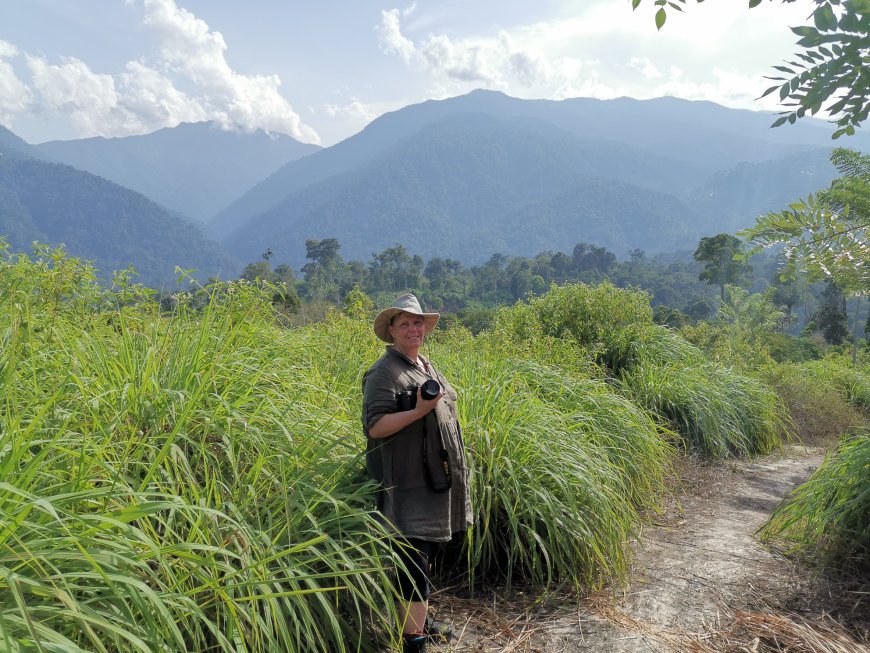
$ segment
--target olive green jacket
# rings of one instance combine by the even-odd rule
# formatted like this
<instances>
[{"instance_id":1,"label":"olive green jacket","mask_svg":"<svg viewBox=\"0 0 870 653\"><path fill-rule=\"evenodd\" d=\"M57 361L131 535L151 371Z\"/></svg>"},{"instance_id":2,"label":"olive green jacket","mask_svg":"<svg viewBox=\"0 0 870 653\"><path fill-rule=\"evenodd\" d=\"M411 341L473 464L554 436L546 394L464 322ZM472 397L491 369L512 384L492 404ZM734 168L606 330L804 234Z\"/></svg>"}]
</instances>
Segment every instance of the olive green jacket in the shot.
<instances>
[{"instance_id":1,"label":"olive green jacket","mask_svg":"<svg viewBox=\"0 0 870 653\"><path fill-rule=\"evenodd\" d=\"M370 477L380 484L378 507L385 520L405 537L433 541L448 541L454 533L466 530L473 522L470 498L468 466L457 416L455 391L438 371L429 363L432 374L428 375L394 347L388 346L385 352L364 375L362 422L367 441L367 467ZM416 421L391 436L380 439L368 437L368 431L383 415L398 411L396 393L421 385L429 378L435 379L442 386L443 396L433 411L437 419L425 418ZM428 486L423 469L423 436L428 439L429 447L440 439L449 456L452 484L447 492L437 493Z\"/></svg>"}]
</instances>

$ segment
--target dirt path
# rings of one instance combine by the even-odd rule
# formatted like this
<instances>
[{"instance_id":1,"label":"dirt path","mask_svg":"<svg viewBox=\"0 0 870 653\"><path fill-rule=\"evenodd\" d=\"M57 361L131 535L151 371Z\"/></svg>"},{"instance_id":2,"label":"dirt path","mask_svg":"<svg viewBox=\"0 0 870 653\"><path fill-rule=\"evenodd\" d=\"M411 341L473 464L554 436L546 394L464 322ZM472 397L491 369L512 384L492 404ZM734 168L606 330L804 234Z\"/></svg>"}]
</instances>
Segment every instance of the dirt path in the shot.
<instances>
[{"instance_id":1,"label":"dirt path","mask_svg":"<svg viewBox=\"0 0 870 653\"><path fill-rule=\"evenodd\" d=\"M492 597L487 600L463 600L445 595L435 602L440 618L453 621L460 636L457 641L436 651L521 652L549 652L594 651L607 653L745 651L756 653L773 650L816 651L870 651L847 636L827 612L832 608L847 613L843 616L867 643L870 602L867 595L841 596L825 582L759 543L753 535L790 490L805 481L824 458L821 450L791 447L765 458L690 469L684 492L658 523L644 533L644 548L637 550L631 586L613 600L610 595L584 598L552 597L545 605L532 608L522 595L510 601ZM777 630L779 643L802 632L808 642L822 632L829 643L790 649L765 648L765 633Z\"/></svg>"}]
</instances>

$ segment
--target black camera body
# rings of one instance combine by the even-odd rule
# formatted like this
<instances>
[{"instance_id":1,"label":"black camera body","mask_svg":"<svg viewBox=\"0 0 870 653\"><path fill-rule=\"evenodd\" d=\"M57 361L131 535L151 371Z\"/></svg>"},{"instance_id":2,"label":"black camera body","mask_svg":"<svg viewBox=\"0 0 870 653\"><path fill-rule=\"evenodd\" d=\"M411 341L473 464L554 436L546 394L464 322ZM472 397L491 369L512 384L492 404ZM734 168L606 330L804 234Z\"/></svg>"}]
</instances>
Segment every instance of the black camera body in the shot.
<instances>
[{"instance_id":1,"label":"black camera body","mask_svg":"<svg viewBox=\"0 0 870 653\"><path fill-rule=\"evenodd\" d=\"M397 399L398 411L405 411L412 410L416 407L417 399L417 389L420 388L420 393L423 399L428 400L434 399L442 391L439 383L433 379L429 379L421 385L415 386L411 389L398 392L396 395Z\"/></svg>"}]
</instances>

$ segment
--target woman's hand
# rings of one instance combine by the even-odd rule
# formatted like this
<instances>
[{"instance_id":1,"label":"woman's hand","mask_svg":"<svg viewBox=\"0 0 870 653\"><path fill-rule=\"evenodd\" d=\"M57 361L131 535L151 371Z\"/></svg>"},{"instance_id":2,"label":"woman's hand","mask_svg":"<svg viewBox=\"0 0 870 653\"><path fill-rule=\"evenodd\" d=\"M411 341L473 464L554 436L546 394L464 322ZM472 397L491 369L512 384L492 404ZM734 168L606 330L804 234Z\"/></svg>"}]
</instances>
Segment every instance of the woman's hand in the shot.
<instances>
[{"instance_id":1,"label":"woman's hand","mask_svg":"<svg viewBox=\"0 0 870 653\"><path fill-rule=\"evenodd\" d=\"M434 409L443 396L443 392L439 391L438 395L434 398L429 400L423 399L419 385L417 389L416 405L414 409L384 415L367 431L370 438L379 439L391 436L417 420L421 419Z\"/></svg>"},{"instance_id":2,"label":"woman's hand","mask_svg":"<svg viewBox=\"0 0 870 653\"><path fill-rule=\"evenodd\" d=\"M443 391L439 389L437 396L430 400L423 399L422 394L422 386L417 386L417 397L415 409L409 412L414 412L421 411L417 419L421 418L433 410L443 396Z\"/></svg>"}]
</instances>

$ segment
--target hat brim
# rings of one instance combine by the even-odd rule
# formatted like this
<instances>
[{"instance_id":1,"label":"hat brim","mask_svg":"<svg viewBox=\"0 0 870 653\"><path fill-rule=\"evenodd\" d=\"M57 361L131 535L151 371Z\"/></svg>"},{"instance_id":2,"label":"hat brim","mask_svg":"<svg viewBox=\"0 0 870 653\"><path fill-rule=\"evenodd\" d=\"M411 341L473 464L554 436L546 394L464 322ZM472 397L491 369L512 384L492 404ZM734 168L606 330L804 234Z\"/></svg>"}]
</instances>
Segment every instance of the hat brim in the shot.
<instances>
[{"instance_id":1,"label":"hat brim","mask_svg":"<svg viewBox=\"0 0 870 653\"><path fill-rule=\"evenodd\" d=\"M401 313L406 313L423 317L426 334L430 333L436 326L440 318L440 313L426 313L394 307L390 307L381 311L375 319L373 327L375 333L380 340L392 344L394 341L389 332L389 326L392 319L397 315Z\"/></svg>"}]
</instances>

